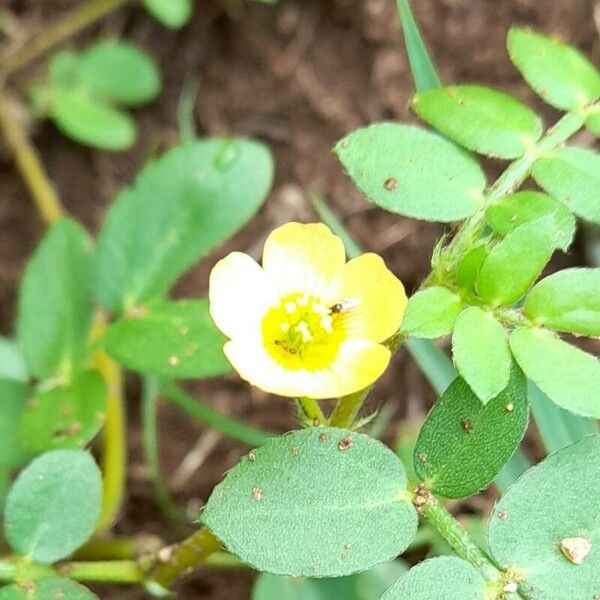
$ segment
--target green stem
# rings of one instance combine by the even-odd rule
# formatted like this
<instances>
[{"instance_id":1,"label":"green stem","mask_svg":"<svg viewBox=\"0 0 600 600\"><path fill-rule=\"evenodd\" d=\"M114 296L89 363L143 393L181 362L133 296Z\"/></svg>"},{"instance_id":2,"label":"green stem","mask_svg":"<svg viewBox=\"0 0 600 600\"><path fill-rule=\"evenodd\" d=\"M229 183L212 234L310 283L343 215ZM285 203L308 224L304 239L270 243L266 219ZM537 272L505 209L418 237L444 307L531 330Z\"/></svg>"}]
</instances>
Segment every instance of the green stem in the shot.
<instances>
[{"instance_id":1,"label":"green stem","mask_svg":"<svg viewBox=\"0 0 600 600\"><path fill-rule=\"evenodd\" d=\"M185 522L185 514L173 501L167 485L163 478L160 465L157 428L157 415L158 397L160 388L158 377L148 375L143 378L142 403L142 442L145 461L150 475L155 498L161 510L169 522L176 528L181 528L182 522Z\"/></svg>"},{"instance_id":2,"label":"green stem","mask_svg":"<svg viewBox=\"0 0 600 600\"><path fill-rule=\"evenodd\" d=\"M3 57L3 64L0 70L0 86L13 73L42 55L52 48L131 0L90 0L66 14L55 23L42 29L39 33L20 45L15 51Z\"/></svg>"},{"instance_id":3,"label":"green stem","mask_svg":"<svg viewBox=\"0 0 600 600\"><path fill-rule=\"evenodd\" d=\"M73 556L73 560L80 561L134 560L141 556L157 552L164 545L161 539L156 536L143 534L136 537L121 537L106 539L93 539L77 550Z\"/></svg>"},{"instance_id":4,"label":"green stem","mask_svg":"<svg viewBox=\"0 0 600 600\"><path fill-rule=\"evenodd\" d=\"M349 428L353 425L371 388L368 388L343 397L338 400L330 417L329 422L332 427Z\"/></svg>"},{"instance_id":5,"label":"green stem","mask_svg":"<svg viewBox=\"0 0 600 600\"><path fill-rule=\"evenodd\" d=\"M97 533L109 530L117 519L123 502L126 479L127 457L127 442L125 404L123 393L122 373L118 365L102 351L98 351L95 356L95 364L102 375L107 385L107 395L106 418L104 432L102 464L103 469L103 492L101 516L97 525ZM104 326L101 321L98 326L99 331L103 330Z\"/></svg>"},{"instance_id":6,"label":"green stem","mask_svg":"<svg viewBox=\"0 0 600 600\"><path fill-rule=\"evenodd\" d=\"M64 563L57 566L57 572L61 575L77 581L86 582L111 582L125 584L142 583L145 579L145 575L141 567L136 561L130 560L117 560L113 561L77 562Z\"/></svg>"},{"instance_id":7,"label":"green stem","mask_svg":"<svg viewBox=\"0 0 600 600\"><path fill-rule=\"evenodd\" d=\"M303 417L303 420L310 426L318 426L326 424L327 420L318 401L307 397L302 397L297 400L299 408Z\"/></svg>"},{"instance_id":8,"label":"green stem","mask_svg":"<svg viewBox=\"0 0 600 600\"><path fill-rule=\"evenodd\" d=\"M249 426L223 414L200 402L187 394L173 382L164 380L160 384L160 391L169 402L178 407L192 417L225 435L231 438L253 447L259 446L263 444L276 434Z\"/></svg>"},{"instance_id":9,"label":"green stem","mask_svg":"<svg viewBox=\"0 0 600 600\"><path fill-rule=\"evenodd\" d=\"M431 497L421 508L422 515L438 532L456 553L459 556L470 563L487 579L493 581L500 578L501 572L478 546L472 542L467 533L453 516L435 497Z\"/></svg>"},{"instance_id":10,"label":"green stem","mask_svg":"<svg viewBox=\"0 0 600 600\"><path fill-rule=\"evenodd\" d=\"M206 563L209 556L216 552L220 549L219 541L209 530L202 528L181 543L167 550L166 556L150 575L150 580L163 588L168 589L174 581L188 572ZM163 555L162 551L159 556Z\"/></svg>"},{"instance_id":11,"label":"green stem","mask_svg":"<svg viewBox=\"0 0 600 600\"><path fill-rule=\"evenodd\" d=\"M23 126L19 119L14 113L11 102L6 94L0 90L0 128L9 149L14 158L17 167L27 187L39 213L47 224L51 224L63 216L63 211L57 194L35 148L31 143Z\"/></svg>"}]
</instances>

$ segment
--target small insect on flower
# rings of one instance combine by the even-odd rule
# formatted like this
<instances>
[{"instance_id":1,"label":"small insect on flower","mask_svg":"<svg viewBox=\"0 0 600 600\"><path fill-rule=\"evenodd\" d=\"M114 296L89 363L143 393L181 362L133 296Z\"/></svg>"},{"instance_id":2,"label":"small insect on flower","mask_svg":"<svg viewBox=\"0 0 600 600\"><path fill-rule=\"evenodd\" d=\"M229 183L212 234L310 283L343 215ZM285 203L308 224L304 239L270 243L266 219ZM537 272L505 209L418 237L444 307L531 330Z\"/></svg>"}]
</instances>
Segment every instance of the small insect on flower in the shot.
<instances>
[{"instance_id":1,"label":"small insect on flower","mask_svg":"<svg viewBox=\"0 0 600 600\"><path fill-rule=\"evenodd\" d=\"M217 263L211 272L209 294L211 316L218 327L229 339L223 348L227 358L245 380L268 392L291 397L331 398L348 394L370 386L383 372L390 360L390 352L382 343L399 330L407 302L402 284L386 267L382 259L371 252L346 262L343 242L324 225L289 223L274 230L266 240L261 267L249 256L235 251Z\"/></svg>"}]
</instances>

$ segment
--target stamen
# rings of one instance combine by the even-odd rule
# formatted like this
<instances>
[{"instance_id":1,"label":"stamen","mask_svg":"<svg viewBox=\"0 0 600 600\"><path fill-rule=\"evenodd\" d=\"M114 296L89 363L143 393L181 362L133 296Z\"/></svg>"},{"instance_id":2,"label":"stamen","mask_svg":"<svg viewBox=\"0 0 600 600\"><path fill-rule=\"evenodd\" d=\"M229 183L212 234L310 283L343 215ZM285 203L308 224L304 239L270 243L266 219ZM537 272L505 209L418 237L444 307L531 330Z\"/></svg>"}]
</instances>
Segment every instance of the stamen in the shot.
<instances>
[{"instance_id":1,"label":"stamen","mask_svg":"<svg viewBox=\"0 0 600 600\"><path fill-rule=\"evenodd\" d=\"M301 334L304 342L309 342L313 340L313 337L309 330L308 324L304 321L300 321L294 328L294 330Z\"/></svg>"},{"instance_id":2,"label":"stamen","mask_svg":"<svg viewBox=\"0 0 600 600\"><path fill-rule=\"evenodd\" d=\"M319 321L321 326L326 332L331 333L333 332L333 321L332 317L328 314L327 315L322 317L323 318Z\"/></svg>"},{"instance_id":3,"label":"stamen","mask_svg":"<svg viewBox=\"0 0 600 600\"><path fill-rule=\"evenodd\" d=\"M294 313L297 309L298 307L296 303L296 302L291 301L287 301L284 306L285 311L290 314Z\"/></svg>"}]
</instances>

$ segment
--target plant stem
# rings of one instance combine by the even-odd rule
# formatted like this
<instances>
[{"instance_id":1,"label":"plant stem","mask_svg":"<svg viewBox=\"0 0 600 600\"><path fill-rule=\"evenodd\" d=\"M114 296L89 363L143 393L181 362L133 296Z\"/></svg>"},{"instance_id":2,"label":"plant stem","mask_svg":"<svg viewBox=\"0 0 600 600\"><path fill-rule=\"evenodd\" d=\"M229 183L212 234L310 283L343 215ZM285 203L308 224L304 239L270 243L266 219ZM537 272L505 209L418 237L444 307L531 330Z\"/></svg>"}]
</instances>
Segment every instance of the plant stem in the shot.
<instances>
[{"instance_id":1,"label":"plant stem","mask_svg":"<svg viewBox=\"0 0 600 600\"><path fill-rule=\"evenodd\" d=\"M330 417L329 423L332 427L349 428L353 425L371 388L368 388L343 397L338 400Z\"/></svg>"},{"instance_id":2,"label":"plant stem","mask_svg":"<svg viewBox=\"0 0 600 600\"><path fill-rule=\"evenodd\" d=\"M51 183L35 147L30 143L25 129L17 116L15 116L8 96L0 90L0 127L6 143L14 158L16 164L36 206L40 214L46 223L51 224L64 215L58 196Z\"/></svg>"},{"instance_id":3,"label":"plant stem","mask_svg":"<svg viewBox=\"0 0 600 600\"><path fill-rule=\"evenodd\" d=\"M327 420L318 402L312 398L302 397L297 400L299 408L307 423L311 426L318 426L327 424Z\"/></svg>"},{"instance_id":4,"label":"plant stem","mask_svg":"<svg viewBox=\"0 0 600 600\"><path fill-rule=\"evenodd\" d=\"M142 583L145 579L145 575L141 567L136 561L130 560L116 560L114 561L76 562L64 563L57 566L57 572L61 575L77 581L88 582L112 582L124 584L131 583Z\"/></svg>"},{"instance_id":5,"label":"plant stem","mask_svg":"<svg viewBox=\"0 0 600 600\"><path fill-rule=\"evenodd\" d=\"M466 532L446 508L435 497L431 496L426 503L421 506L422 515L439 533L456 553L459 556L470 563L488 580L497 580L501 576L501 572L478 546L473 543Z\"/></svg>"},{"instance_id":6,"label":"plant stem","mask_svg":"<svg viewBox=\"0 0 600 600\"><path fill-rule=\"evenodd\" d=\"M169 588L171 584L184 574L206 563L207 557L216 552L220 549L220 544L216 537L207 529L201 528L191 536L179 544L169 549L168 558L158 565L150 575L150 580L158 584L163 588Z\"/></svg>"},{"instance_id":7,"label":"plant stem","mask_svg":"<svg viewBox=\"0 0 600 600\"><path fill-rule=\"evenodd\" d=\"M177 406L192 417L225 435L231 438L253 447L262 445L276 434L249 426L223 414L202 403L189 395L171 381L163 380L160 384L160 391L168 401Z\"/></svg>"},{"instance_id":8,"label":"plant stem","mask_svg":"<svg viewBox=\"0 0 600 600\"><path fill-rule=\"evenodd\" d=\"M118 365L103 351L99 350L95 353L93 362L103 377L107 387L107 401L102 463L103 469L103 494L101 515L97 527L97 533L109 530L116 520L123 501L126 478L127 453L126 440L126 422L125 403L123 395L122 373ZM106 326L103 315L98 312L91 339L96 339L101 336Z\"/></svg>"},{"instance_id":9,"label":"plant stem","mask_svg":"<svg viewBox=\"0 0 600 600\"><path fill-rule=\"evenodd\" d=\"M159 381L157 377L148 375L143 378L142 407L142 442L145 461L151 478L155 498L161 510L167 519L173 526L180 528L185 519L185 514L172 500L168 487L162 476L159 457L157 427L157 411L159 388Z\"/></svg>"},{"instance_id":10,"label":"plant stem","mask_svg":"<svg viewBox=\"0 0 600 600\"><path fill-rule=\"evenodd\" d=\"M132 560L144 555L157 552L164 545L161 539L155 536L143 534L135 537L121 537L106 539L95 539L90 541L76 551L73 557L74 560L81 561L94 561L98 560L102 561L113 560Z\"/></svg>"},{"instance_id":11,"label":"plant stem","mask_svg":"<svg viewBox=\"0 0 600 600\"><path fill-rule=\"evenodd\" d=\"M56 45L60 43L131 0L89 0L66 14L53 24L47 27L24 42L14 51L3 57L3 64L0 70L0 86L13 73L42 55Z\"/></svg>"}]
</instances>

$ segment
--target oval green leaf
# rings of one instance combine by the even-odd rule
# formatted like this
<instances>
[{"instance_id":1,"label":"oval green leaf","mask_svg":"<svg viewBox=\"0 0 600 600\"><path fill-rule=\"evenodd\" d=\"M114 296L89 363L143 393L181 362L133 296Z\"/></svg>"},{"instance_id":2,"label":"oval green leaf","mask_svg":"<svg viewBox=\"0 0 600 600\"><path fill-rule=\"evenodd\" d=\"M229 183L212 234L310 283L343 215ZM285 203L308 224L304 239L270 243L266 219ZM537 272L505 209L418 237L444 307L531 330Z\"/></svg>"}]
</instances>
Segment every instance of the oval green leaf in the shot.
<instances>
[{"instance_id":1,"label":"oval green leaf","mask_svg":"<svg viewBox=\"0 0 600 600\"><path fill-rule=\"evenodd\" d=\"M22 418L20 430L23 445L32 452L39 453L57 449L73 449L85 447L100 430L106 418L106 387L100 375L94 371L87 371L79 374L67 385L40 392L29 400Z\"/></svg>"},{"instance_id":2,"label":"oval green leaf","mask_svg":"<svg viewBox=\"0 0 600 600\"><path fill-rule=\"evenodd\" d=\"M528 83L548 104L563 110L571 110L592 102L600 97L600 74L593 64L575 48L556 40L527 29L511 28L507 40L508 51L512 61Z\"/></svg>"},{"instance_id":3,"label":"oval green leaf","mask_svg":"<svg viewBox=\"0 0 600 600\"><path fill-rule=\"evenodd\" d=\"M80 584L68 579L53 577L33 582L29 581L23 586L16 584L0 589L0 600L98 600L97 596Z\"/></svg>"},{"instance_id":4,"label":"oval green leaf","mask_svg":"<svg viewBox=\"0 0 600 600\"><path fill-rule=\"evenodd\" d=\"M418 116L439 131L445 136L470 150L498 158L516 158L521 156L540 138L543 129L541 119L530 109L508 94L486 87L471 85L461 85L426 91L416 95L412 102L412 107Z\"/></svg>"},{"instance_id":5,"label":"oval green leaf","mask_svg":"<svg viewBox=\"0 0 600 600\"><path fill-rule=\"evenodd\" d=\"M593 336L600 336L600 268L573 268L558 272L544 279L534 286L525 300L524 309L526 315L537 324L558 331L577 333Z\"/></svg>"},{"instance_id":6,"label":"oval green leaf","mask_svg":"<svg viewBox=\"0 0 600 600\"><path fill-rule=\"evenodd\" d=\"M136 128L133 119L127 114L110 107L92 96L86 89L54 89L53 104L51 117L57 128L73 140L92 147L104 150L123 150L132 146L136 138Z\"/></svg>"},{"instance_id":7,"label":"oval green leaf","mask_svg":"<svg viewBox=\"0 0 600 600\"><path fill-rule=\"evenodd\" d=\"M456 282L461 289L469 292L473 292L475 287L475 283L480 270L488 254L487 244L483 243L468 251L460 260L457 266L456 273Z\"/></svg>"},{"instance_id":8,"label":"oval green leaf","mask_svg":"<svg viewBox=\"0 0 600 600\"><path fill-rule=\"evenodd\" d=\"M100 513L102 484L100 470L89 453L75 450L57 450L38 457L20 474L8 495L5 514L5 531L7 540L15 552L32 560L42 563L53 563L69 555L87 541L92 534Z\"/></svg>"},{"instance_id":9,"label":"oval green leaf","mask_svg":"<svg viewBox=\"0 0 600 600\"><path fill-rule=\"evenodd\" d=\"M593 223L600 223L600 155L594 151L579 148L563 147L542 158L537 159L532 166L532 176L541 188L561 201L574 213L584 219Z\"/></svg>"},{"instance_id":10,"label":"oval green leaf","mask_svg":"<svg viewBox=\"0 0 600 600\"><path fill-rule=\"evenodd\" d=\"M122 192L110 210L99 237L95 265L95 293L99 302L109 309L116 311L131 308L163 295L178 277L203 255L240 229L261 206L271 185L273 173L273 162L268 149L260 143L246 139L209 139L195 141L173 149L143 169L131 188Z\"/></svg>"},{"instance_id":11,"label":"oval green leaf","mask_svg":"<svg viewBox=\"0 0 600 600\"><path fill-rule=\"evenodd\" d=\"M188 22L192 15L193 7L191 0L143 0L144 6L152 16L168 28L175 29L180 28Z\"/></svg>"},{"instance_id":12,"label":"oval green leaf","mask_svg":"<svg viewBox=\"0 0 600 600\"><path fill-rule=\"evenodd\" d=\"M367 571L349 576L330 579L319 579L297 578L262 573L257 579L252 592L252 600L374 600L379 598L407 569L400 561L395 561L379 565Z\"/></svg>"},{"instance_id":13,"label":"oval green leaf","mask_svg":"<svg viewBox=\"0 0 600 600\"><path fill-rule=\"evenodd\" d=\"M105 335L105 343L107 351L113 358L128 368L143 373L162 375L172 378L200 378L217 376L231 371L231 367L223 353L223 348L226 338L218 331L209 314L207 299L203 299L172 302L158 301L132 311L121 320L110 326Z\"/></svg>"},{"instance_id":14,"label":"oval green leaf","mask_svg":"<svg viewBox=\"0 0 600 600\"><path fill-rule=\"evenodd\" d=\"M600 361L595 357L563 341L547 330L526 327L515 330L510 337L510 345L515 358L527 376L555 403L573 413L589 417L600 418Z\"/></svg>"},{"instance_id":15,"label":"oval green leaf","mask_svg":"<svg viewBox=\"0 0 600 600\"><path fill-rule=\"evenodd\" d=\"M12 380L0 379L0 470L9 469L22 465L30 455L23 446L19 431L19 426L30 392L29 387L23 383Z\"/></svg>"},{"instance_id":16,"label":"oval green leaf","mask_svg":"<svg viewBox=\"0 0 600 600\"><path fill-rule=\"evenodd\" d=\"M393 559L407 547L416 532L417 517L406 489L407 481L402 464L392 451L368 436L342 429L313 427L268 441L235 466L214 490L201 516L202 521L230 551L258 570L287 576L337 577L368 569L381 562Z\"/></svg>"},{"instance_id":17,"label":"oval green leaf","mask_svg":"<svg viewBox=\"0 0 600 600\"><path fill-rule=\"evenodd\" d=\"M17 329L19 344L23 351L30 372L38 378L52 377L58 373L69 373L87 358L86 352L93 308L89 287L91 259L91 241L82 227L72 220L64 218L53 225L35 251L26 268L20 291L17 322Z\"/></svg>"},{"instance_id":18,"label":"oval green leaf","mask_svg":"<svg viewBox=\"0 0 600 600\"><path fill-rule=\"evenodd\" d=\"M155 63L151 57L136 46L122 41L114 40L107 40L95 44L82 53L79 59L79 76L84 85L91 89L93 93L101 97L127 105L136 105L146 103L153 99L159 93L161 82L160 73Z\"/></svg>"},{"instance_id":19,"label":"oval green leaf","mask_svg":"<svg viewBox=\"0 0 600 600\"><path fill-rule=\"evenodd\" d=\"M381 600L440 600L483 600L486 583L483 577L475 568L465 561L456 557L446 556L426 560L414 567L383 595Z\"/></svg>"},{"instance_id":20,"label":"oval green leaf","mask_svg":"<svg viewBox=\"0 0 600 600\"><path fill-rule=\"evenodd\" d=\"M381 123L357 130L336 144L335 152L353 181L370 200L390 211L424 220L446 222L463 219L474 213L485 186L485 180L482 170L475 160L461 149L442 137L417 127L390 123Z\"/></svg>"},{"instance_id":21,"label":"oval green leaf","mask_svg":"<svg viewBox=\"0 0 600 600\"><path fill-rule=\"evenodd\" d=\"M488 485L506 463L523 438L528 422L528 404L525 378L517 367L513 366L509 384L499 395L484 405L462 378L456 378L432 409L422 427L414 452L414 464L417 475L436 493L449 498L461 498L473 495Z\"/></svg>"},{"instance_id":22,"label":"oval green leaf","mask_svg":"<svg viewBox=\"0 0 600 600\"><path fill-rule=\"evenodd\" d=\"M455 320L463 306L460 296L444 287L438 286L432 286L413 295L409 300L401 329L403 333L423 338L436 338L452 332Z\"/></svg>"},{"instance_id":23,"label":"oval green leaf","mask_svg":"<svg viewBox=\"0 0 600 600\"><path fill-rule=\"evenodd\" d=\"M521 191L506 197L489 207L486 211L486 223L499 235L504 236L522 224L545 217L552 217L556 234L556 246L564 251L568 250L575 234L576 226L575 218L565 204L544 193L532 191Z\"/></svg>"},{"instance_id":24,"label":"oval green leaf","mask_svg":"<svg viewBox=\"0 0 600 600\"><path fill-rule=\"evenodd\" d=\"M505 388L509 381L511 364L512 360L506 332L502 324L495 319L492 313L473 306L466 309L456 319L452 341L452 347L454 359L457 369L461 375L484 404L498 394Z\"/></svg>"},{"instance_id":25,"label":"oval green leaf","mask_svg":"<svg viewBox=\"0 0 600 600\"><path fill-rule=\"evenodd\" d=\"M504 568L513 567L519 570L526 580L524 586L528 597L547 598L554 600L589 600L599 593L600 553L600 451L600 435L586 436L580 441L557 452L525 473L504 495L494 508L488 527L489 547L494 558ZM591 550L578 565L563 554L561 548L569 538L575 538L591 544Z\"/></svg>"},{"instance_id":26,"label":"oval green leaf","mask_svg":"<svg viewBox=\"0 0 600 600\"><path fill-rule=\"evenodd\" d=\"M538 277L548 262L555 248L556 237L553 219L546 217L525 223L507 234L505 238L496 244L491 250L481 268L476 281L476 288L481 299L492 306L511 305L523 296Z\"/></svg>"}]
</instances>

